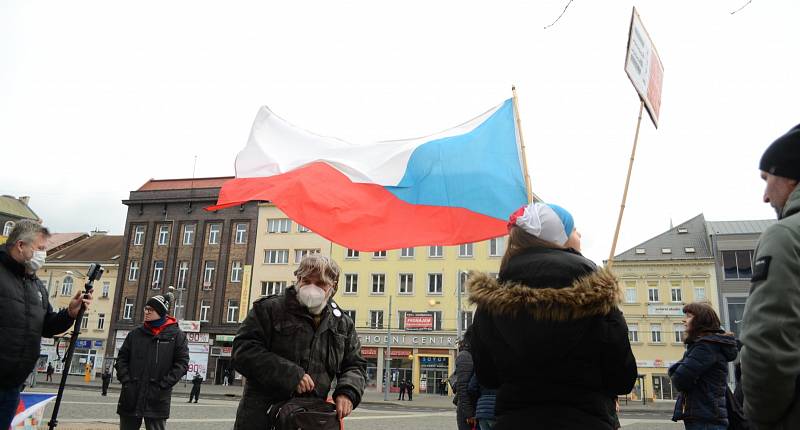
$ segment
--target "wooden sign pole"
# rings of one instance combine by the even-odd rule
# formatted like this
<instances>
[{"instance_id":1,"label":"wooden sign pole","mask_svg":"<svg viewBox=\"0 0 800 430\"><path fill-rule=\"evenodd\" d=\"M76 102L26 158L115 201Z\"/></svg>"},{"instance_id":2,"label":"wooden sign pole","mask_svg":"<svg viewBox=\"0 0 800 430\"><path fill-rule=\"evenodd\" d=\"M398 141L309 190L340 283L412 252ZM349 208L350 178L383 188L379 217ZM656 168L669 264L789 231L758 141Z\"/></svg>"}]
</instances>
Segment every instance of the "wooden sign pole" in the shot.
<instances>
[{"instance_id":1,"label":"wooden sign pole","mask_svg":"<svg viewBox=\"0 0 800 430\"><path fill-rule=\"evenodd\" d=\"M518 108L516 89L514 85L512 85L512 99L517 131L519 138L521 150L520 154L525 181L526 189L526 195L529 203L533 202L533 195L531 186L531 182L527 165L526 150L523 137L520 118Z\"/></svg>"}]
</instances>

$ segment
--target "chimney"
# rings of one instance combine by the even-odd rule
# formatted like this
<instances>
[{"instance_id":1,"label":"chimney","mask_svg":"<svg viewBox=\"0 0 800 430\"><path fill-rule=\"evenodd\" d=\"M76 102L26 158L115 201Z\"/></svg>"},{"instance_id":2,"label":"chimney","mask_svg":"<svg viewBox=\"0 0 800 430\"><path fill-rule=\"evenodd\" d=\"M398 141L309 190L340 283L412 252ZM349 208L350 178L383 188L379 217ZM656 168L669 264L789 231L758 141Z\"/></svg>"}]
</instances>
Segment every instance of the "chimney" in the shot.
<instances>
[{"instance_id":1,"label":"chimney","mask_svg":"<svg viewBox=\"0 0 800 430\"><path fill-rule=\"evenodd\" d=\"M100 228L94 228L96 229L90 232L90 236L94 237L95 236L102 236L107 235L108 232L103 230L98 229Z\"/></svg>"},{"instance_id":2,"label":"chimney","mask_svg":"<svg viewBox=\"0 0 800 430\"><path fill-rule=\"evenodd\" d=\"M27 206L29 204L30 198L29 196L20 196L18 199L20 202Z\"/></svg>"}]
</instances>

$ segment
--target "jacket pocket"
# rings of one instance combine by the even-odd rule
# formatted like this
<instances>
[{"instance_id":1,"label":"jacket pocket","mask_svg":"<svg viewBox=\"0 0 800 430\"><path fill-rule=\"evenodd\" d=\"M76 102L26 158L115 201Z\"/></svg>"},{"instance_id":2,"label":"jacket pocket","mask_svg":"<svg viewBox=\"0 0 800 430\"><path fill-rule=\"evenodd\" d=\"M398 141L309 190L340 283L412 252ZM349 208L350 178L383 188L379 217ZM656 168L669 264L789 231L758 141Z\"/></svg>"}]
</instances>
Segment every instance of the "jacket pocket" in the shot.
<instances>
[{"instance_id":1,"label":"jacket pocket","mask_svg":"<svg viewBox=\"0 0 800 430\"><path fill-rule=\"evenodd\" d=\"M132 380L122 385L118 404L118 410L123 412L134 413L136 408L138 393L138 381Z\"/></svg>"},{"instance_id":2,"label":"jacket pocket","mask_svg":"<svg viewBox=\"0 0 800 430\"><path fill-rule=\"evenodd\" d=\"M333 331L331 331L328 338L327 359L328 370L335 375L339 372L345 354L346 336L337 333Z\"/></svg>"}]
</instances>

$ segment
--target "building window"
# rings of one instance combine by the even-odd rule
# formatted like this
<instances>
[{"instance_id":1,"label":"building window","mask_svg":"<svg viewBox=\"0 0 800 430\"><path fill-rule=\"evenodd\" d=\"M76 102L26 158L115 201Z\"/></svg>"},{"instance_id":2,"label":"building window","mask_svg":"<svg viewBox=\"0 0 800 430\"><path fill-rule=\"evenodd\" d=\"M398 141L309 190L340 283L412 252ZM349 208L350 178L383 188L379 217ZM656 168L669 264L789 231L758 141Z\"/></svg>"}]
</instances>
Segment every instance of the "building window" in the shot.
<instances>
[{"instance_id":1,"label":"building window","mask_svg":"<svg viewBox=\"0 0 800 430\"><path fill-rule=\"evenodd\" d=\"M384 294L385 290L385 274L372 274L372 287L371 294Z\"/></svg>"},{"instance_id":2,"label":"building window","mask_svg":"<svg viewBox=\"0 0 800 430\"><path fill-rule=\"evenodd\" d=\"M413 294L413 274L408 273L404 273L399 275L400 277L400 281L398 293L401 294Z\"/></svg>"},{"instance_id":3,"label":"building window","mask_svg":"<svg viewBox=\"0 0 800 430\"><path fill-rule=\"evenodd\" d=\"M356 324L356 311L354 310L343 310L343 313L348 316L349 316L352 321Z\"/></svg>"},{"instance_id":4,"label":"building window","mask_svg":"<svg viewBox=\"0 0 800 430\"><path fill-rule=\"evenodd\" d=\"M154 261L153 266L153 275L151 284L153 289L156 289L160 288L161 284L164 266L164 262L159 260L160 261Z\"/></svg>"},{"instance_id":5,"label":"building window","mask_svg":"<svg viewBox=\"0 0 800 430\"><path fill-rule=\"evenodd\" d=\"M123 315L123 319L127 320L131 320L132 318L134 304L133 302L133 298L129 297L128 297L126 298L125 298Z\"/></svg>"},{"instance_id":6,"label":"building window","mask_svg":"<svg viewBox=\"0 0 800 430\"><path fill-rule=\"evenodd\" d=\"M65 277L62 283L61 291L61 295L64 296L70 296L72 295L73 279L72 277L68 276L66 277Z\"/></svg>"},{"instance_id":7,"label":"building window","mask_svg":"<svg viewBox=\"0 0 800 430\"><path fill-rule=\"evenodd\" d=\"M706 300L706 296L705 281L693 281L694 293L694 301L699 301Z\"/></svg>"},{"instance_id":8,"label":"building window","mask_svg":"<svg viewBox=\"0 0 800 430\"><path fill-rule=\"evenodd\" d=\"M382 310L370 310L370 328L375 329L383 329L383 316L384 314Z\"/></svg>"},{"instance_id":9,"label":"building window","mask_svg":"<svg viewBox=\"0 0 800 430\"><path fill-rule=\"evenodd\" d=\"M403 258L413 258L415 255L415 248L411 247L409 248L402 248L401 250L400 257Z\"/></svg>"},{"instance_id":10,"label":"building window","mask_svg":"<svg viewBox=\"0 0 800 430\"><path fill-rule=\"evenodd\" d=\"M268 233L288 233L290 230L291 223L290 219L286 218L280 219L268 219L267 224L268 229Z\"/></svg>"},{"instance_id":11,"label":"building window","mask_svg":"<svg viewBox=\"0 0 800 430\"><path fill-rule=\"evenodd\" d=\"M133 259L130 263L128 279L130 281L135 281L138 279L139 267L139 262Z\"/></svg>"},{"instance_id":12,"label":"building window","mask_svg":"<svg viewBox=\"0 0 800 430\"><path fill-rule=\"evenodd\" d=\"M661 250L662 254L671 254L672 252L671 248L662 248Z\"/></svg>"},{"instance_id":13,"label":"building window","mask_svg":"<svg viewBox=\"0 0 800 430\"><path fill-rule=\"evenodd\" d=\"M88 328L88 324L89 316L88 314L84 314L84 315L81 322L81 329L83 329L84 330Z\"/></svg>"},{"instance_id":14,"label":"building window","mask_svg":"<svg viewBox=\"0 0 800 430\"><path fill-rule=\"evenodd\" d=\"M109 297L110 289L110 282L104 280L102 288L101 298L107 298Z\"/></svg>"},{"instance_id":15,"label":"building window","mask_svg":"<svg viewBox=\"0 0 800 430\"><path fill-rule=\"evenodd\" d=\"M687 234L688 232L688 228L679 227L677 230L678 234Z\"/></svg>"},{"instance_id":16,"label":"building window","mask_svg":"<svg viewBox=\"0 0 800 430\"><path fill-rule=\"evenodd\" d=\"M351 249L348 248L346 254L346 258L358 258L359 256L359 251Z\"/></svg>"},{"instance_id":17,"label":"building window","mask_svg":"<svg viewBox=\"0 0 800 430\"><path fill-rule=\"evenodd\" d=\"M243 269L241 261L233 261L231 271L231 283L238 283L242 281L242 277Z\"/></svg>"},{"instance_id":18,"label":"building window","mask_svg":"<svg viewBox=\"0 0 800 430\"><path fill-rule=\"evenodd\" d=\"M442 294L442 290L443 274L439 273L432 273L428 275L428 294L438 295Z\"/></svg>"},{"instance_id":19,"label":"building window","mask_svg":"<svg viewBox=\"0 0 800 430\"><path fill-rule=\"evenodd\" d=\"M139 226L135 226L134 239L134 245L139 246L143 244L143 243L145 228L144 226L138 225Z\"/></svg>"},{"instance_id":20,"label":"building window","mask_svg":"<svg viewBox=\"0 0 800 430\"><path fill-rule=\"evenodd\" d=\"M472 325L473 319L473 312L471 311L462 311L461 316L461 329L462 331L466 330Z\"/></svg>"},{"instance_id":21,"label":"building window","mask_svg":"<svg viewBox=\"0 0 800 430\"><path fill-rule=\"evenodd\" d=\"M373 252L373 258L381 259L387 257L387 251L385 250L381 251L377 251Z\"/></svg>"},{"instance_id":22,"label":"building window","mask_svg":"<svg viewBox=\"0 0 800 430\"><path fill-rule=\"evenodd\" d=\"M215 271L216 263L215 261L206 261L204 268L204 278L203 285L204 289L210 289L213 283Z\"/></svg>"},{"instance_id":23,"label":"building window","mask_svg":"<svg viewBox=\"0 0 800 430\"><path fill-rule=\"evenodd\" d=\"M439 258L443 257L443 246L430 246L429 249L429 257L432 258Z\"/></svg>"},{"instance_id":24,"label":"building window","mask_svg":"<svg viewBox=\"0 0 800 430\"><path fill-rule=\"evenodd\" d=\"M247 224L243 223L236 224L235 237L235 244L245 244L247 240Z\"/></svg>"},{"instance_id":25,"label":"building window","mask_svg":"<svg viewBox=\"0 0 800 430\"><path fill-rule=\"evenodd\" d=\"M625 303L636 303L637 301L637 291L636 287L626 287L625 292Z\"/></svg>"},{"instance_id":26,"label":"building window","mask_svg":"<svg viewBox=\"0 0 800 430\"><path fill-rule=\"evenodd\" d=\"M442 311L430 311L429 313L433 315L433 330L440 331L442 330L442 324L443 316Z\"/></svg>"},{"instance_id":27,"label":"building window","mask_svg":"<svg viewBox=\"0 0 800 430\"><path fill-rule=\"evenodd\" d=\"M279 295L283 293L286 287L287 283L286 281L261 281L261 296Z\"/></svg>"},{"instance_id":28,"label":"building window","mask_svg":"<svg viewBox=\"0 0 800 430\"><path fill-rule=\"evenodd\" d=\"M239 302L236 300L228 300L227 313L227 323L234 323L238 322L238 318Z\"/></svg>"},{"instance_id":29,"label":"building window","mask_svg":"<svg viewBox=\"0 0 800 430\"><path fill-rule=\"evenodd\" d=\"M300 224L297 224L297 229L298 233L307 233L311 232L311 230L304 226Z\"/></svg>"},{"instance_id":30,"label":"building window","mask_svg":"<svg viewBox=\"0 0 800 430\"><path fill-rule=\"evenodd\" d=\"M693 247L684 247L685 253L689 254L696 253L696 249Z\"/></svg>"},{"instance_id":31,"label":"building window","mask_svg":"<svg viewBox=\"0 0 800 430\"><path fill-rule=\"evenodd\" d=\"M724 271L724 279L750 279L752 274L752 268L753 250L738 250L736 251L722 251L722 256Z\"/></svg>"},{"instance_id":32,"label":"building window","mask_svg":"<svg viewBox=\"0 0 800 430\"><path fill-rule=\"evenodd\" d=\"M497 237L499 238L490 239L489 244L489 252L490 256L496 257L501 256L505 251L505 237Z\"/></svg>"},{"instance_id":33,"label":"building window","mask_svg":"<svg viewBox=\"0 0 800 430\"><path fill-rule=\"evenodd\" d=\"M209 235L208 244L212 245L219 244L220 238L221 225L216 223L209 226Z\"/></svg>"},{"instance_id":34,"label":"building window","mask_svg":"<svg viewBox=\"0 0 800 430\"><path fill-rule=\"evenodd\" d=\"M202 300L201 303L199 320L202 322L209 322L210 304L208 300L207 300Z\"/></svg>"},{"instance_id":35,"label":"building window","mask_svg":"<svg viewBox=\"0 0 800 430\"><path fill-rule=\"evenodd\" d=\"M7 221L4 225L3 232L3 236L4 236L8 237L16 224L12 221Z\"/></svg>"},{"instance_id":36,"label":"building window","mask_svg":"<svg viewBox=\"0 0 800 430\"><path fill-rule=\"evenodd\" d=\"M344 294L356 294L358 291L358 274L345 274L345 289Z\"/></svg>"},{"instance_id":37,"label":"building window","mask_svg":"<svg viewBox=\"0 0 800 430\"><path fill-rule=\"evenodd\" d=\"M192 245L193 243L193 238L195 233L196 225L192 224L186 224L188 225L184 225L183 234L183 244L186 245Z\"/></svg>"},{"instance_id":38,"label":"building window","mask_svg":"<svg viewBox=\"0 0 800 430\"><path fill-rule=\"evenodd\" d=\"M165 225L159 226L158 245L162 246L168 244L169 236L169 226Z\"/></svg>"},{"instance_id":39,"label":"building window","mask_svg":"<svg viewBox=\"0 0 800 430\"><path fill-rule=\"evenodd\" d=\"M407 313L411 313L413 311L403 310L399 310L398 313L398 326L397 326L399 330L404 330L405 328L405 317Z\"/></svg>"},{"instance_id":40,"label":"building window","mask_svg":"<svg viewBox=\"0 0 800 430\"><path fill-rule=\"evenodd\" d=\"M189 263L186 261L180 261L179 264L177 273L177 280L176 284L178 289L182 289L186 288L188 274L189 268Z\"/></svg>"},{"instance_id":41,"label":"building window","mask_svg":"<svg viewBox=\"0 0 800 430\"><path fill-rule=\"evenodd\" d=\"M683 342L685 338L685 326L681 324L674 324L673 327L675 343L683 343Z\"/></svg>"},{"instance_id":42,"label":"building window","mask_svg":"<svg viewBox=\"0 0 800 430\"><path fill-rule=\"evenodd\" d=\"M648 301L651 302L659 302L659 292L658 288L651 285L648 289Z\"/></svg>"},{"instance_id":43,"label":"building window","mask_svg":"<svg viewBox=\"0 0 800 430\"><path fill-rule=\"evenodd\" d=\"M466 243L468 244L463 244L459 245L459 257L473 257L473 247L474 249L473 243Z\"/></svg>"},{"instance_id":44,"label":"building window","mask_svg":"<svg viewBox=\"0 0 800 430\"><path fill-rule=\"evenodd\" d=\"M461 271L460 273L459 271L459 293L462 295L466 294L466 285L469 277L469 273L465 271Z\"/></svg>"},{"instance_id":45,"label":"building window","mask_svg":"<svg viewBox=\"0 0 800 430\"><path fill-rule=\"evenodd\" d=\"M304 257L311 254L316 253L320 253L320 249L296 249L295 252L295 264L299 264Z\"/></svg>"},{"instance_id":46,"label":"building window","mask_svg":"<svg viewBox=\"0 0 800 430\"><path fill-rule=\"evenodd\" d=\"M97 329L100 330L104 329L105 318L105 314L101 313L102 314L98 314L98 316Z\"/></svg>"},{"instance_id":47,"label":"building window","mask_svg":"<svg viewBox=\"0 0 800 430\"><path fill-rule=\"evenodd\" d=\"M651 342L654 343L660 343L662 342L661 333L661 325L659 324L651 324Z\"/></svg>"},{"instance_id":48,"label":"building window","mask_svg":"<svg viewBox=\"0 0 800 430\"><path fill-rule=\"evenodd\" d=\"M288 264L289 249L267 249L265 252L264 264Z\"/></svg>"},{"instance_id":49,"label":"building window","mask_svg":"<svg viewBox=\"0 0 800 430\"><path fill-rule=\"evenodd\" d=\"M635 250L635 254L639 255L643 255L646 254L646 249L642 248L636 248Z\"/></svg>"},{"instance_id":50,"label":"building window","mask_svg":"<svg viewBox=\"0 0 800 430\"><path fill-rule=\"evenodd\" d=\"M632 342L639 342L638 329L638 324L629 324L628 327L628 331L629 341Z\"/></svg>"},{"instance_id":51,"label":"building window","mask_svg":"<svg viewBox=\"0 0 800 430\"><path fill-rule=\"evenodd\" d=\"M674 287L674 285L671 289L671 301L674 303L678 303L682 302L682 291L681 287Z\"/></svg>"}]
</instances>

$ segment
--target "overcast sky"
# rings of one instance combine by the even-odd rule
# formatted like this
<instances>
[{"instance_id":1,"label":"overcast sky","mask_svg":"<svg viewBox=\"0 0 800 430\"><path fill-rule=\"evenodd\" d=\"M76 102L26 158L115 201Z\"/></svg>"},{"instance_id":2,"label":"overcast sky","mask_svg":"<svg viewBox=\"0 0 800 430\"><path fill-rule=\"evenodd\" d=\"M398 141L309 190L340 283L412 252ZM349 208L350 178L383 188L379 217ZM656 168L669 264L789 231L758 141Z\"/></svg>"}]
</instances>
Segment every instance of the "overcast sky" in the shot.
<instances>
[{"instance_id":1,"label":"overcast sky","mask_svg":"<svg viewBox=\"0 0 800 430\"><path fill-rule=\"evenodd\" d=\"M572 211L583 237L585 255L598 262L608 257L639 109L638 98L623 69L631 9L635 4L665 67L660 124L657 131L645 114L617 253L625 250L701 212L710 220L774 219L774 212L761 201L763 185L758 176L758 160L766 145L800 121L799 1L791 0L757 1L731 16L747 0L685 1L575 1L556 25L544 30L561 12L567 1L434 1L206 2L0 1L0 147L3 163L0 193L31 196L31 207L57 232L88 231L98 227L121 235L126 216L121 201L150 178L191 178L195 155L197 177L233 175L234 157L244 146L258 106L265 105L290 122L315 133L361 142L427 135L458 124L509 98L515 82L534 192Z\"/></svg>"}]
</instances>

